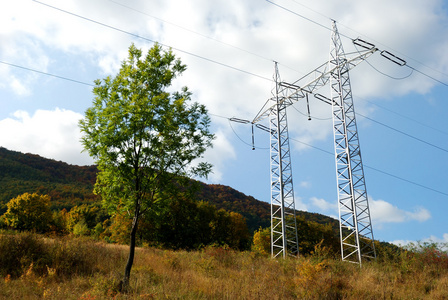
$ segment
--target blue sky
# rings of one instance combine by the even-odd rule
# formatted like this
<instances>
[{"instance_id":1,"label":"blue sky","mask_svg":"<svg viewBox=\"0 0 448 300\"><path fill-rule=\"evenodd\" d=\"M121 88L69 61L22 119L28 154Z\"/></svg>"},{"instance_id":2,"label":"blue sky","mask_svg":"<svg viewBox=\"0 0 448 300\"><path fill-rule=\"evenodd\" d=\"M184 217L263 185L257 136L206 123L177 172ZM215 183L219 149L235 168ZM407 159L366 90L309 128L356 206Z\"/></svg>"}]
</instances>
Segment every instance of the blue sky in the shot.
<instances>
[{"instance_id":1,"label":"blue sky","mask_svg":"<svg viewBox=\"0 0 448 300\"><path fill-rule=\"evenodd\" d=\"M331 19L336 19L346 53L357 51L350 40L359 37L405 60L408 64L401 68L376 53L350 72L354 100L375 238L385 241L402 242L431 239L435 241L448 242L448 137L448 16L445 2L438 0L319 1L303 0L242 1L232 0L151 1L135 0L41 0L2 1L0 13L0 146L13 150L32 153L78 165L93 164L87 153L81 153L80 134L77 123L91 103L93 80L116 74L131 42L146 51L154 40L173 48L175 54L188 66L188 70L176 82L173 88L188 86L193 93L194 100L207 105L212 118L212 129L216 136L214 148L207 152L206 159L214 164L214 172L207 182L227 185L263 201L270 201L268 133L255 129L255 150L251 150L251 126L228 122L231 117L252 120L268 98L272 87L273 61L279 62L280 75L284 81L294 82L329 59ZM311 121L305 116L307 109L303 101L289 107L288 115L297 208L336 217L338 212L330 107L310 97ZM329 93L329 87L322 87L322 94Z\"/></svg>"}]
</instances>

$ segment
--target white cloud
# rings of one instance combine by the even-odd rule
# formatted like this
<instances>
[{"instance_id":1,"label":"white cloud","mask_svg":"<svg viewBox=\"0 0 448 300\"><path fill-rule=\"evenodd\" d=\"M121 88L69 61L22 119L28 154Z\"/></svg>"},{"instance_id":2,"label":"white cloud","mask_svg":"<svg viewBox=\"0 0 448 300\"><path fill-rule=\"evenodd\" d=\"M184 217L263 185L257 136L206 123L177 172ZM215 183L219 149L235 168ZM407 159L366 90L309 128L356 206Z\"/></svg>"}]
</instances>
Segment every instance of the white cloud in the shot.
<instances>
[{"instance_id":1,"label":"white cloud","mask_svg":"<svg viewBox=\"0 0 448 300\"><path fill-rule=\"evenodd\" d=\"M325 212L332 212L337 211L338 208L337 203L333 203L329 202L324 199L315 197L311 197L310 200L313 206L319 209L320 211Z\"/></svg>"},{"instance_id":2,"label":"white cloud","mask_svg":"<svg viewBox=\"0 0 448 300\"><path fill-rule=\"evenodd\" d=\"M22 96L27 96L31 94L31 92L29 88L18 79L14 76L11 76L10 81L10 85L12 89L17 95Z\"/></svg>"},{"instance_id":3,"label":"white cloud","mask_svg":"<svg viewBox=\"0 0 448 300\"><path fill-rule=\"evenodd\" d=\"M417 207L412 211L406 211L399 208L395 206L390 203L383 200L375 200L371 198L369 202L370 210L372 221L375 225L379 225L385 223L400 223L414 221L423 222L431 218L430 212L426 209L422 207Z\"/></svg>"},{"instance_id":4,"label":"white cloud","mask_svg":"<svg viewBox=\"0 0 448 300\"><path fill-rule=\"evenodd\" d=\"M426 221L431 218L431 213L426 209L422 207L417 207L410 211L403 210L383 200L375 200L369 197L369 207L373 226L377 226L381 227L382 224L387 223L402 223L415 221L422 222ZM322 198L315 197L311 197L309 201L309 206L310 206L317 211L325 214L338 212L338 206L337 202L333 203L329 202Z\"/></svg>"},{"instance_id":5,"label":"white cloud","mask_svg":"<svg viewBox=\"0 0 448 300\"><path fill-rule=\"evenodd\" d=\"M240 1L216 1L198 0L182 2L170 0L164 1L133 1L127 4L131 9L110 1L90 1L84 0L58 1L50 0L45 3L141 36L181 49L186 52L176 52L189 67L183 80L199 97L199 101L206 104L211 112L251 119L269 96L272 84L265 80L224 67L185 53L190 53L268 78L272 77L273 65L272 60L279 61L282 78L287 81L294 81L328 59L330 32L297 16L266 2L261 5L258 0ZM312 11L317 11L339 21L341 33L356 37L360 32L369 38L380 41L389 47L398 49L426 64L442 69L448 69L448 51L441 51L448 47L447 43L431 36L446 36L446 29L439 13L442 4L436 0L397 1L393 3L387 0L363 1L344 1L344 9L337 3L322 3L314 1L306 4L311 10L291 1L282 5L330 28L330 21ZM117 31L33 2L19 0L10 3L0 14L2 40L9 41L1 49L8 59L29 63L48 56L43 48L57 49L66 53L88 54L104 73L114 73L128 46L133 41L145 48L152 44ZM360 71L364 76L352 76L354 93L363 96L402 94L414 90L424 93L434 84L428 79L413 75L407 82L398 82L377 73L365 64ZM291 134L308 143L326 138L331 132L331 126L322 122L311 122L306 126L294 126L295 115L291 120ZM319 117L329 117L329 108L312 99L312 115ZM374 62L390 72L403 72L379 56ZM40 70L57 65L57 61L51 61L50 65L39 65L35 67ZM350 41L344 38L346 52L353 50ZM237 46L241 51L222 42ZM28 44L36 40L34 47ZM23 57L29 58L24 62Z\"/></svg>"},{"instance_id":6,"label":"white cloud","mask_svg":"<svg viewBox=\"0 0 448 300\"><path fill-rule=\"evenodd\" d=\"M218 132L214 132L215 136L215 140L213 142L213 147L207 150L204 156L205 161L213 164L213 172L209 176L209 180L212 182L219 182L221 179L223 174L223 170L225 167L228 160L236 158L236 154L234 148L230 142L227 138L228 135L221 130L216 131Z\"/></svg>"},{"instance_id":7,"label":"white cloud","mask_svg":"<svg viewBox=\"0 0 448 300\"><path fill-rule=\"evenodd\" d=\"M80 141L81 135L78 126L78 122L83 116L72 111L57 108L53 111L45 110L38 110L32 115L24 111L16 111L11 118L7 118L0 121L0 145L11 150L15 150L23 152L27 152L40 155L47 158L51 158L73 164L84 165L93 163L92 159L85 153L81 154L82 148Z\"/></svg>"},{"instance_id":8,"label":"white cloud","mask_svg":"<svg viewBox=\"0 0 448 300\"><path fill-rule=\"evenodd\" d=\"M302 181L299 183L299 187L307 189L311 187L312 185L313 184L309 181Z\"/></svg>"},{"instance_id":9,"label":"white cloud","mask_svg":"<svg viewBox=\"0 0 448 300\"><path fill-rule=\"evenodd\" d=\"M406 246L412 243L412 244L416 244L419 242L424 243L428 242L429 243L436 243L440 245L444 251L448 251L448 233L443 233L442 238L432 235L419 241L405 240L395 240L390 243L397 245L398 246Z\"/></svg>"},{"instance_id":10,"label":"white cloud","mask_svg":"<svg viewBox=\"0 0 448 300\"><path fill-rule=\"evenodd\" d=\"M302 197L301 197L296 194L294 198L295 206L296 209L304 211L308 211L308 205L304 202Z\"/></svg>"}]
</instances>

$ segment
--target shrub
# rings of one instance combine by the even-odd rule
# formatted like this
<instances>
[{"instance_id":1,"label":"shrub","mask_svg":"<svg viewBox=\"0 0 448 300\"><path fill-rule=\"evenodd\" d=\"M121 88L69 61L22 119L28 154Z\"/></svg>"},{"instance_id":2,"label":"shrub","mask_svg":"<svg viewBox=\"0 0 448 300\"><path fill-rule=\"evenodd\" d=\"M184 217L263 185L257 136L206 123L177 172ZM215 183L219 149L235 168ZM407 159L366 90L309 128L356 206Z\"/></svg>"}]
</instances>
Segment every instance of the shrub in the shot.
<instances>
[{"instance_id":1,"label":"shrub","mask_svg":"<svg viewBox=\"0 0 448 300\"><path fill-rule=\"evenodd\" d=\"M49 261L48 253L42 240L37 239L33 234L25 233L24 234L10 235L4 235L0 236L0 274L2 277L9 276L15 278L21 275L32 266L34 271L40 273L44 272Z\"/></svg>"},{"instance_id":2,"label":"shrub","mask_svg":"<svg viewBox=\"0 0 448 300\"><path fill-rule=\"evenodd\" d=\"M102 261L109 252L104 246L96 244L92 241L86 239L72 238L67 238L56 240L45 239L35 234L27 233L12 235L0 235L0 276L3 277L9 276L13 278L19 277L31 269L38 276L47 275L52 272L59 276L68 277L75 275L90 275L99 270Z\"/></svg>"},{"instance_id":3,"label":"shrub","mask_svg":"<svg viewBox=\"0 0 448 300\"><path fill-rule=\"evenodd\" d=\"M11 200L7 204L7 211L3 216L6 225L12 228L20 230L29 230L39 232L45 232L49 230L52 222L52 213L50 209L50 197L47 195L40 195L36 193L31 194L25 193Z\"/></svg>"}]
</instances>

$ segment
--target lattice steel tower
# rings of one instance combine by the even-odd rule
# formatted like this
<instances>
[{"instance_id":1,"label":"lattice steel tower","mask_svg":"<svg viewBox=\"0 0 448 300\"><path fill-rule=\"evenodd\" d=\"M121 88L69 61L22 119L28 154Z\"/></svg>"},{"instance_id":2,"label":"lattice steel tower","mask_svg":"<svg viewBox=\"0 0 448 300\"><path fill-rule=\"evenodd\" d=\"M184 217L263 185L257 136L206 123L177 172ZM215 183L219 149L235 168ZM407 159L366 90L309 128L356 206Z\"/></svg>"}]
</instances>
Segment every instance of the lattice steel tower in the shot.
<instances>
[{"instance_id":1,"label":"lattice steel tower","mask_svg":"<svg viewBox=\"0 0 448 300\"><path fill-rule=\"evenodd\" d=\"M338 195L341 248L342 260L356 262L361 264L363 258L376 258L371 220L366 188L355 114L349 75L350 66L347 61L336 25L333 20L333 29L329 63L330 75L331 97L333 121L334 140Z\"/></svg>"},{"instance_id":2,"label":"lattice steel tower","mask_svg":"<svg viewBox=\"0 0 448 300\"><path fill-rule=\"evenodd\" d=\"M362 163L349 75L349 71L378 50L374 45L358 38L352 42L361 49L349 58L345 55L335 21L333 23L332 40L329 60L303 77L293 83L281 82L276 62L275 65L274 80L275 86L272 92L272 97L252 121L258 128L268 129L256 123L264 119L269 118L271 174L271 249L273 257L292 255L298 255L298 241L297 234L289 141L286 111L287 107L302 99L312 95L317 99L332 106L333 125L339 210L341 248L342 260L361 263L363 258L375 258L376 254L373 240L373 234ZM317 93L317 90L330 83L331 89L331 99ZM382 51L381 55L397 63L393 58L398 59L386 51Z\"/></svg>"},{"instance_id":3,"label":"lattice steel tower","mask_svg":"<svg viewBox=\"0 0 448 300\"><path fill-rule=\"evenodd\" d=\"M280 86L280 80L277 63L275 63L275 68L274 77L275 85L272 91L272 98L270 99L273 108L269 116L270 126L270 150L271 172L271 253L272 257L276 257L281 256L285 258L288 255L294 256L298 255L298 241L294 197L289 139L287 120L286 107L291 105L291 100L285 98L285 96Z\"/></svg>"}]
</instances>

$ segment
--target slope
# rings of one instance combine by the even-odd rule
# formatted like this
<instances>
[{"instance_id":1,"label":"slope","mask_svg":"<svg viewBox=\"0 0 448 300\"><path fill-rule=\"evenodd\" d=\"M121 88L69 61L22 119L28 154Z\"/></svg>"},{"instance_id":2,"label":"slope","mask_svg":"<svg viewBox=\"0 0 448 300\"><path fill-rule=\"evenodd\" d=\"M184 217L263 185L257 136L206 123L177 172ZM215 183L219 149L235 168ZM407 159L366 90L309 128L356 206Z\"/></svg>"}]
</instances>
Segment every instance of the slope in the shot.
<instances>
[{"instance_id":1,"label":"slope","mask_svg":"<svg viewBox=\"0 0 448 300\"><path fill-rule=\"evenodd\" d=\"M11 199L26 192L32 193L36 192L50 195L52 200L52 209L70 208L84 203L90 203L100 200L93 193L93 187L96 180L97 170L95 166L77 166L31 154L25 154L0 147L0 214L6 212L5 205ZM246 195L230 187L217 184L208 184L200 182L202 187L196 196L198 200L206 201L214 205L219 209L241 213L246 218L249 229L252 233L260 227L264 228L270 226L270 204L258 200L251 196ZM337 233L338 227L338 221L334 219L320 214L297 211L298 215L309 221L313 221L322 224L330 224Z\"/></svg>"}]
</instances>

